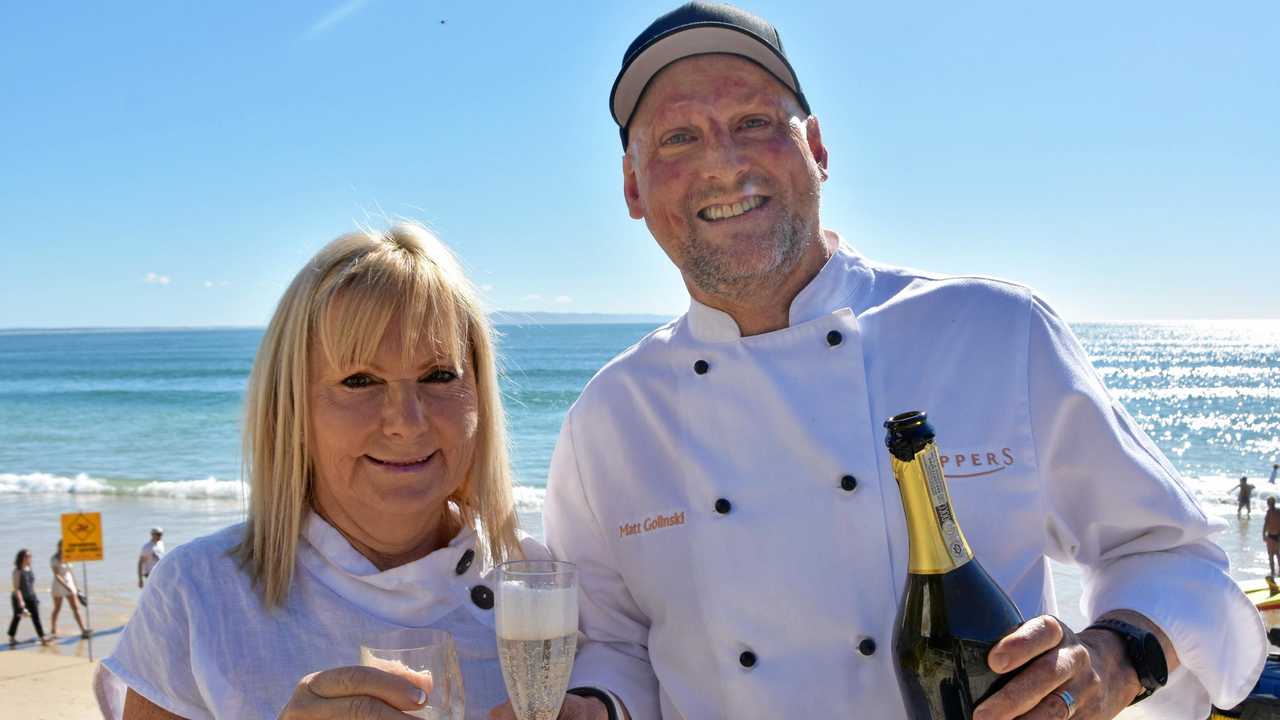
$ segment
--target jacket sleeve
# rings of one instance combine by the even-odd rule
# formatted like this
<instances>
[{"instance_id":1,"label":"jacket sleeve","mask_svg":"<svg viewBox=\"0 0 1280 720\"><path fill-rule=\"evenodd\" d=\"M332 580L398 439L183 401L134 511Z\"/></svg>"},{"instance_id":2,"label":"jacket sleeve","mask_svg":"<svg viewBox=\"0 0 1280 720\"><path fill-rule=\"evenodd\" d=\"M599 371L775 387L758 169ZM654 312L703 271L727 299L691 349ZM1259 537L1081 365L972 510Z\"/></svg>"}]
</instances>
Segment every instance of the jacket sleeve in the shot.
<instances>
[{"instance_id":1,"label":"jacket sleeve","mask_svg":"<svg viewBox=\"0 0 1280 720\"><path fill-rule=\"evenodd\" d=\"M1209 702L1229 709L1247 696L1260 674L1267 652L1260 616L1230 576L1228 557L1208 536L1224 527L1223 521L1209 518L1165 457L1118 402L1111 397L1067 325L1038 299L1032 302L1028 355L1029 411L1037 460L1047 488L1049 553L1053 559L1081 565L1085 583L1080 607L1086 617L1095 618L1115 609L1129 609L1145 615L1168 635L1183 666L1165 689L1133 709L1179 698L1177 717L1205 717Z\"/></svg>"},{"instance_id":2,"label":"jacket sleeve","mask_svg":"<svg viewBox=\"0 0 1280 720\"><path fill-rule=\"evenodd\" d=\"M633 720L655 720L660 717L657 680L651 666L647 649L650 621L633 600L612 551L612 545L593 511L578 464L571 410L564 424L552 458L544 515L545 532L548 546L556 557L575 563L578 567L580 631L583 635L572 676L571 687L587 686L608 690L624 702Z\"/></svg>"}]
</instances>

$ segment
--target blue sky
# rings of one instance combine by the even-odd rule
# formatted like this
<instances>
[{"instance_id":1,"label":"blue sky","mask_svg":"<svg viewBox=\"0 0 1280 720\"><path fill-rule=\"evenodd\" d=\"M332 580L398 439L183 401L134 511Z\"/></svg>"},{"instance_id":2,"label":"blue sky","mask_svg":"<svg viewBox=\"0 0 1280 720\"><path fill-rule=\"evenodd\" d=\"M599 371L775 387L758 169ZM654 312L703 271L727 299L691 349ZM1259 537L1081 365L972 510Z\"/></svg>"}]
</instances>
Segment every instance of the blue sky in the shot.
<instances>
[{"instance_id":1,"label":"blue sky","mask_svg":"<svg viewBox=\"0 0 1280 720\"><path fill-rule=\"evenodd\" d=\"M620 146L605 104L624 47L645 24L675 3L493 3L315 0L273 3L3 3L0 42L0 326L262 325L292 274L327 240L358 225L400 216L422 219L456 249L495 309L678 314L688 303L680 279L641 224L627 218L620 191ZM742 4L777 24L832 152L832 177L824 189L823 221L870 258L945 272L990 274L1029 283L1070 320L1280 317L1280 6L1274 2L890 3L752 2Z\"/></svg>"}]
</instances>

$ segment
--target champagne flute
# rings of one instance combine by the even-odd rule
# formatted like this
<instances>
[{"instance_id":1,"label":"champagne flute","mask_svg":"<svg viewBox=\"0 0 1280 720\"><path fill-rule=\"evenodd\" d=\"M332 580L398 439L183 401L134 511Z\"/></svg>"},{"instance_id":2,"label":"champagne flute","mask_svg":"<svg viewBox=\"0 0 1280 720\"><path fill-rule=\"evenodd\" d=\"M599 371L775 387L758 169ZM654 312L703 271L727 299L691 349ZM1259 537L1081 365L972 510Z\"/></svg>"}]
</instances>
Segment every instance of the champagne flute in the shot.
<instances>
[{"instance_id":1,"label":"champagne flute","mask_svg":"<svg viewBox=\"0 0 1280 720\"><path fill-rule=\"evenodd\" d=\"M378 636L363 644L360 650L360 664L398 675L428 691L428 700L424 707L414 711L405 711L409 715L430 720L460 720L464 718L465 698L455 645L450 633L440 630L422 628L398 630Z\"/></svg>"},{"instance_id":2,"label":"champagne flute","mask_svg":"<svg viewBox=\"0 0 1280 720\"><path fill-rule=\"evenodd\" d=\"M556 720L568 686L577 644L578 606L576 565L566 562L537 560L506 562L497 568L496 625L500 661L510 701L518 720Z\"/></svg>"}]
</instances>

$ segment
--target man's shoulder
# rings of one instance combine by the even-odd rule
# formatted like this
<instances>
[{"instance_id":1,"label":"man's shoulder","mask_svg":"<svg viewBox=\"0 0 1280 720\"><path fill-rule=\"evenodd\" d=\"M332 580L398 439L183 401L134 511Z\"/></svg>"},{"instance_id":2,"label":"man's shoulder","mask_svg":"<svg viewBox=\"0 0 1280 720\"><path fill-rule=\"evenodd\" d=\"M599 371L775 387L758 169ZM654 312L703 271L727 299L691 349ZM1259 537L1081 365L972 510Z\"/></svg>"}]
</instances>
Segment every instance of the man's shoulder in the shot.
<instances>
[{"instance_id":1,"label":"man's shoulder","mask_svg":"<svg viewBox=\"0 0 1280 720\"><path fill-rule=\"evenodd\" d=\"M615 400L619 393L627 393L650 380L664 377L671 372L671 350L681 342L681 327L684 319L683 315L655 329L605 363L587 383L574 405L589 405L594 402Z\"/></svg>"},{"instance_id":2,"label":"man's shoulder","mask_svg":"<svg viewBox=\"0 0 1280 720\"><path fill-rule=\"evenodd\" d=\"M1024 284L995 276L976 274L951 274L927 271L909 267L866 261L875 278L871 301L872 308L903 302L918 302L941 301L951 304L956 302L993 308L1003 307L1016 308L1027 308L1036 295L1033 289Z\"/></svg>"}]
</instances>

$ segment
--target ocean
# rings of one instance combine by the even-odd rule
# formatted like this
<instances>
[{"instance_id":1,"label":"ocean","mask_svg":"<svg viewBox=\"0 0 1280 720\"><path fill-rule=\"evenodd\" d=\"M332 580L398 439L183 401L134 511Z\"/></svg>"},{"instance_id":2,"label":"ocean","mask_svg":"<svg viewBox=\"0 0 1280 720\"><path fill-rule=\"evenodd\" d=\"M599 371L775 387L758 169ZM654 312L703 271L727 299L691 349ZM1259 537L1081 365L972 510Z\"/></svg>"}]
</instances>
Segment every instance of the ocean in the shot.
<instances>
[{"instance_id":1,"label":"ocean","mask_svg":"<svg viewBox=\"0 0 1280 720\"><path fill-rule=\"evenodd\" d=\"M8 558L24 545L33 551L39 587L48 588L48 561L58 537L62 512L101 511L106 558L87 565L93 625L103 629L124 623L136 599L136 562L150 526L162 526L169 547L241 520L244 508L239 449L244 386L262 331L258 329L0 331L0 548ZM1217 539L1230 556L1238 579L1265 576L1267 561L1259 539L1266 496L1280 494L1267 480L1280 447L1280 321L1159 323L1155 324L1080 324L1073 326L1106 384L1173 462L1205 507L1228 523ZM501 325L502 379L522 523L536 535L542 534L539 513L548 465L563 415L589 378L610 358L654 328L653 324ZM1074 625L1083 621L1073 604L1079 593L1078 574L1068 568L1054 568L1063 618ZM1258 486L1252 518L1237 522L1232 488L1243 474ZM60 631L74 630L74 621L64 611ZM46 594L42 611L46 622L51 605Z\"/></svg>"}]
</instances>

